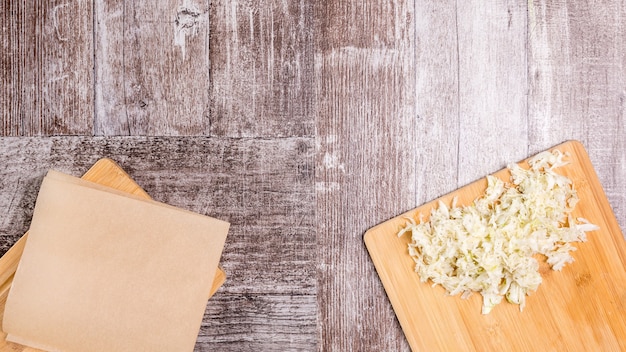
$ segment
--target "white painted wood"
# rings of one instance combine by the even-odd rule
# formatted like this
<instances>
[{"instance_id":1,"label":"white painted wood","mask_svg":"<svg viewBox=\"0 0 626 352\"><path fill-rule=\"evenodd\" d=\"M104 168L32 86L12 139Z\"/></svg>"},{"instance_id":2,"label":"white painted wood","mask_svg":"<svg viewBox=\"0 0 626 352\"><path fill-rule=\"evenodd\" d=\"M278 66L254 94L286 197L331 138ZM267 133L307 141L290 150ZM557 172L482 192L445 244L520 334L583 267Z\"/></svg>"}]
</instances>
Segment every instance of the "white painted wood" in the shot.
<instances>
[{"instance_id":1,"label":"white painted wood","mask_svg":"<svg viewBox=\"0 0 626 352\"><path fill-rule=\"evenodd\" d=\"M95 18L94 36L95 40L95 108L94 135L207 135L209 130L209 97L210 83L209 38L209 2L205 0L174 0L145 3L147 2L129 0L118 2L94 2Z\"/></svg>"},{"instance_id":2,"label":"white painted wood","mask_svg":"<svg viewBox=\"0 0 626 352\"><path fill-rule=\"evenodd\" d=\"M526 3L521 1L457 1L457 18L459 70L459 115L458 164L456 165L458 176L457 186L461 186L503 168L508 163L524 159L527 155L528 132L527 125L526 11Z\"/></svg>"},{"instance_id":3,"label":"white painted wood","mask_svg":"<svg viewBox=\"0 0 626 352\"><path fill-rule=\"evenodd\" d=\"M318 242L318 292L320 344L318 351L388 351L407 350L407 343L398 327L386 296L363 244L363 234L370 227L414 206L416 182L415 170L417 141L415 107L415 62L413 2L372 1L365 7L353 2L317 2L314 14L318 15L315 73L317 103L316 170L316 190Z\"/></svg>"},{"instance_id":4,"label":"white painted wood","mask_svg":"<svg viewBox=\"0 0 626 352\"><path fill-rule=\"evenodd\" d=\"M93 34L91 28L93 18L90 3L85 1L7 1L0 4L0 136L59 135L91 135L93 120Z\"/></svg>"},{"instance_id":5,"label":"white painted wood","mask_svg":"<svg viewBox=\"0 0 626 352\"><path fill-rule=\"evenodd\" d=\"M268 137L313 136L315 132L314 121L314 63L313 2L302 0L287 1L269 0L252 1L230 0L216 0L211 2L211 21L210 52L211 68L210 135L241 137Z\"/></svg>"},{"instance_id":6,"label":"white painted wood","mask_svg":"<svg viewBox=\"0 0 626 352\"><path fill-rule=\"evenodd\" d=\"M415 150L417 160L414 169L417 179L415 206L422 204L457 189L457 169L460 149L459 138L462 128L459 107L459 62L457 16L457 1L421 1L415 3L416 29L415 37L416 111L415 121L416 137L411 143Z\"/></svg>"}]
</instances>

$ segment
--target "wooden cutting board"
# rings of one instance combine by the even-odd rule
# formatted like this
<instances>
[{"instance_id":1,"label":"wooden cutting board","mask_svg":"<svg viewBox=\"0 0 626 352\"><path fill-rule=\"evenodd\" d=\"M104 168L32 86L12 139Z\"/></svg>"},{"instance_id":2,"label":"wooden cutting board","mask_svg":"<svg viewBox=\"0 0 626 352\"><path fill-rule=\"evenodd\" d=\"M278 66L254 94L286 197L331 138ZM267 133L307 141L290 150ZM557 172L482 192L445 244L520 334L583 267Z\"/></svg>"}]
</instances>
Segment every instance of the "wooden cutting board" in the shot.
<instances>
[{"instance_id":1,"label":"wooden cutting board","mask_svg":"<svg viewBox=\"0 0 626 352\"><path fill-rule=\"evenodd\" d=\"M372 228L365 233L363 238L410 346L415 351L626 351L626 242L586 152L580 142L570 141L554 148L570 154L571 164L556 170L572 179L580 199L574 213L575 217L583 217L600 226L601 230L588 233L588 242L574 244L578 250L572 253L576 262L566 265L560 272L552 271L544 262L539 269L544 280L535 293L528 296L524 311L520 312L519 307L503 300L489 315L481 315L482 298L477 292L465 301L458 296L447 296L442 287L420 282L418 274L414 272L414 263L407 250L410 234L400 238L396 235L406 222L406 217L417 218L416 214L423 213L425 222L438 200L433 201ZM485 192L486 180L482 179L440 198L448 206L456 195L460 205L467 205ZM508 181L510 173L505 168L494 175Z\"/></svg>"},{"instance_id":2,"label":"wooden cutting board","mask_svg":"<svg viewBox=\"0 0 626 352\"><path fill-rule=\"evenodd\" d=\"M151 198L140 186L133 181L127 173L123 170L111 159L104 158L96 162L82 177L83 179L97 183L112 188L146 198ZM0 259L0 322L4 313L4 308L11 284L27 239L28 233L25 233ZM0 351L19 351L32 352L40 350L24 346L6 341L6 333L0 330ZM209 297L211 297L225 281L226 277L225 272L220 268L218 268Z\"/></svg>"}]
</instances>

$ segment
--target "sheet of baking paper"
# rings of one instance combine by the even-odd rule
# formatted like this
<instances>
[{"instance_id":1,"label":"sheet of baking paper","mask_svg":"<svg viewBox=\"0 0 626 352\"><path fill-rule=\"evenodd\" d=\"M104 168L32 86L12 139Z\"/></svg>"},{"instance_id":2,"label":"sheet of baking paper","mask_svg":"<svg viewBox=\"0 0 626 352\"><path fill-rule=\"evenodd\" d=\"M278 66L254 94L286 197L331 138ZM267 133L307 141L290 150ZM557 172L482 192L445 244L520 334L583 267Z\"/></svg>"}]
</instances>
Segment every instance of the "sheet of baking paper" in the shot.
<instances>
[{"instance_id":1,"label":"sheet of baking paper","mask_svg":"<svg viewBox=\"0 0 626 352\"><path fill-rule=\"evenodd\" d=\"M175 208L153 201L137 199L94 187L78 179L52 173L44 179L38 197L28 238L6 305L3 326L11 341L49 350L74 351L192 351L195 343L211 286L229 226L226 222Z\"/></svg>"},{"instance_id":2,"label":"sheet of baking paper","mask_svg":"<svg viewBox=\"0 0 626 352\"><path fill-rule=\"evenodd\" d=\"M130 193L122 191L80 178L69 175L53 170L49 170L45 178L49 178L61 181L95 189L130 198L168 208L178 211L185 212L198 216L204 216L184 209L178 208L168 204L156 201L150 198L143 197Z\"/></svg>"}]
</instances>

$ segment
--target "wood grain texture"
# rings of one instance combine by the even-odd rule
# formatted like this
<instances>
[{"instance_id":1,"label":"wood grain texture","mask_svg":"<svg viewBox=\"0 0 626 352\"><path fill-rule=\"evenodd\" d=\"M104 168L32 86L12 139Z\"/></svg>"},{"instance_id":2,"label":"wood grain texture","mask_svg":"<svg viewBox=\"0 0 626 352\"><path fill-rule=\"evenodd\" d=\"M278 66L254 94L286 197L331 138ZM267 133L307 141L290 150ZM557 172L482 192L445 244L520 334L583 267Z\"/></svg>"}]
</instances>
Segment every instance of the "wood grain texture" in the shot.
<instances>
[{"instance_id":1,"label":"wood grain texture","mask_svg":"<svg viewBox=\"0 0 626 352\"><path fill-rule=\"evenodd\" d=\"M315 7L316 25L316 94L318 99L315 178L318 228L318 320L320 351L382 351L407 349L406 341L395 324L391 324L395 319L389 305L382 299L384 292L365 250L362 237L367 228L407 209L415 202L415 141L417 137L415 125L415 87L413 3L401 1L371 1L365 7L350 1L317 2Z\"/></svg>"},{"instance_id":2,"label":"wood grain texture","mask_svg":"<svg viewBox=\"0 0 626 352\"><path fill-rule=\"evenodd\" d=\"M245 294L241 295L217 295L210 300L199 335L196 351L200 352L221 351L267 351L271 352L294 351L315 351L318 343L315 323L311 321L310 314L316 310L317 304L315 295L305 295L293 294L289 296L269 294Z\"/></svg>"},{"instance_id":3,"label":"wood grain texture","mask_svg":"<svg viewBox=\"0 0 626 352\"><path fill-rule=\"evenodd\" d=\"M566 139L579 139L585 144L622 228L626 227L626 145L625 115L626 101L626 46L623 39L626 34L626 4L620 1L610 1L600 5L582 2L550 1L530 1L528 10L529 22L529 144L533 152Z\"/></svg>"},{"instance_id":4,"label":"wood grain texture","mask_svg":"<svg viewBox=\"0 0 626 352\"><path fill-rule=\"evenodd\" d=\"M526 38L526 3L521 1L489 2L479 1L457 1L457 10L459 93L459 132L458 143L457 186L461 186L502 168L509 162L522 159L527 156L527 144L528 138L526 101L527 97ZM501 144L507 144L507 148L500 148Z\"/></svg>"},{"instance_id":5,"label":"wood grain texture","mask_svg":"<svg viewBox=\"0 0 626 352\"><path fill-rule=\"evenodd\" d=\"M7 249L28 226L42 172L52 164L79 175L101 156L112 155L157 199L230 220L233 224L224 255L225 270L234 274L220 291L225 300L209 310L197 350L321 350L385 351L409 349L362 242L363 232L372 226L536 152L573 138L583 141L622 228L626 228L626 158L624 45L626 4L621 0L590 3L566 1L413 1L235 1L165 0L149 4L131 0L108 2L70 2L36 0L26 3L2 1L0 113L3 120L0 135L94 134L99 135L199 135L192 138L24 138L0 141L0 251ZM60 41L51 16L56 7L61 39L75 35L76 40ZM286 318L291 311L296 330L288 330ZM182 50L179 33L184 33L185 59Z\"/></svg>"},{"instance_id":6,"label":"wood grain texture","mask_svg":"<svg viewBox=\"0 0 626 352\"><path fill-rule=\"evenodd\" d=\"M221 297L211 309L223 312L224 320L216 319L204 322L204 337L197 347L212 346L225 338L229 341L218 349L226 351L240 351L248 346L262 346L250 341L265 341L265 347L271 344L263 333L269 329L273 331L275 350L315 350L316 311L312 307L316 292L315 270L316 244L314 225L313 150L312 140L305 138L287 138L276 140L194 138L164 137L157 138L135 137L107 138L68 137L64 138L0 138L0 165L7 165L0 169L0 208L5 209L0 224L0 239L3 245L11 245L28 227L40 182L45 172L51 168L78 176L104 155L117 161L154 199L196 212L229 221L231 226L222 258L224 271L228 273L228 280L213 298ZM245 336L234 330L228 337L211 333L234 321L243 326L250 326L250 336ZM237 312L237 305L240 301L264 311L265 318L259 321L260 314L250 308ZM286 312L290 312L292 321L300 321L295 327L284 323ZM301 302L310 302L302 309Z\"/></svg>"},{"instance_id":7,"label":"wood grain texture","mask_svg":"<svg viewBox=\"0 0 626 352\"><path fill-rule=\"evenodd\" d=\"M91 134L93 121L93 93L92 8L90 2L69 0L61 2L48 0L26 1L7 1L0 2L0 136L20 136L74 134Z\"/></svg>"},{"instance_id":8,"label":"wood grain texture","mask_svg":"<svg viewBox=\"0 0 626 352\"><path fill-rule=\"evenodd\" d=\"M210 131L211 135L237 137L269 137L312 136L314 132L314 94L313 4L307 0L287 1L268 0L254 1L236 1L217 0L211 2L211 38L210 42L211 78L211 100Z\"/></svg>"},{"instance_id":9,"label":"wood grain texture","mask_svg":"<svg viewBox=\"0 0 626 352\"><path fill-rule=\"evenodd\" d=\"M416 1L415 6L415 47L416 85L415 89L416 103L416 137L410 144L415 150L417 160L414 169L416 176L416 199L414 204L422 204L454 190L457 186L457 173L460 143L459 138L461 131L459 106L460 101L459 76L459 61L457 19L457 1Z\"/></svg>"},{"instance_id":10,"label":"wood grain texture","mask_svg":"<svg viewBox=\"0 0 626 352\"><path fill-rule=\"evenodd\" d=\"M209 128L209 1L174 0L151 3L129 0L116 2L94 2L96 22L94 27L96 67L94 135L207 135Z\"/></svg>"}]
</instances>

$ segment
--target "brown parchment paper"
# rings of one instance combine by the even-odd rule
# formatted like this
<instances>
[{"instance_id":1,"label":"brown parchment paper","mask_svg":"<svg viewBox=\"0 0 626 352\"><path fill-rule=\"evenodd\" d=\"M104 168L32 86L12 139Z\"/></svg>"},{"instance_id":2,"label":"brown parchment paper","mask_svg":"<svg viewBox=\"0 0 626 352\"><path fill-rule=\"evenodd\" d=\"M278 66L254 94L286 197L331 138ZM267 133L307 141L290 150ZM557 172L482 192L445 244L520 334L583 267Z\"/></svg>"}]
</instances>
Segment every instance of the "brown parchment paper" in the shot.
<instances>
[{"instance_id":1,"label":"brown parchment paper","mask_svg":"<svg viewBox=\"0 0 626 352\"><path fill-rule=\"evenodd\" d=\"M77 178L51 171L44 179L37 200L28 239L7 300L3 323L4 329L9 335L7 340L51 351L193 351L208 296L229 227L229 223L153 201L129 196Z\"/></svg>"}]
</instances>

